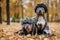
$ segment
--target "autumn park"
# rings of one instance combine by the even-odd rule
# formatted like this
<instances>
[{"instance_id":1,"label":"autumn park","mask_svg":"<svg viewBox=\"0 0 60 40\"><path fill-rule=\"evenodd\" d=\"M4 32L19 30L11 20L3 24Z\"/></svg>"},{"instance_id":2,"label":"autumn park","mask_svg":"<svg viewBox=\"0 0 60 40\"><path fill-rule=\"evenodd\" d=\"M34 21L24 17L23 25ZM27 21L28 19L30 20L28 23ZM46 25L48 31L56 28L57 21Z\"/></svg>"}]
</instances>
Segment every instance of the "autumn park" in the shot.
<instances>
[{"instance_id":1,"label":"autumn park","mask_svg":"<svg viewBox=\"0 0 60 40\"><path fill-rule=\"evenodd\" d=\"M0 40L60 40L60 0L0 0ZM48 24L50 31L56 36L48 36L41 34L43 35L29 35L31 34L25 35L19 35L19 33L16 34L16 32L20 30L22 27L21 23L21 19L23 19L25 17L31 18L35 16L36 15L35 11L34 11L37 4L41 4L41 3L45 4L47 6L48 10L48 12L44 15L46 16L44 16L47 21L47 26Z\"/></svg>"}]
</instances>

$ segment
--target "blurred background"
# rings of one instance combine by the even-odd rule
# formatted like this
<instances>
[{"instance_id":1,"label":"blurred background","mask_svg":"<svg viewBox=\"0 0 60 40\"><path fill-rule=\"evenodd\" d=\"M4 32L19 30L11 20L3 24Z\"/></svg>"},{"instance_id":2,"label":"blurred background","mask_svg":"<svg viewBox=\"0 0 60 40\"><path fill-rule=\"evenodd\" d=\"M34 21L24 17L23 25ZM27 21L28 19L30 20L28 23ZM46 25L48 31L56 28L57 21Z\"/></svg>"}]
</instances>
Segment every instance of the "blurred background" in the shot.
<instances>
[{"instance_id":1,"label":"blurred background","mask_svg":"<svg viewBox=\"0 0 60 40\"><path fill-rule=\"evenodd\" d=\"M52 22L60 22L60 0L0 0L0 23L5 22L7 22L7 24L10 24L10 22L20 22L20 18L21 19L25 17L29 17L30 18L34 16L35 16L35 14L34 9L37 4L44 3L48 8L48 13L44 14L47 16L45 16L47 20L47 21Z\"/></svg>"}]
</instances>

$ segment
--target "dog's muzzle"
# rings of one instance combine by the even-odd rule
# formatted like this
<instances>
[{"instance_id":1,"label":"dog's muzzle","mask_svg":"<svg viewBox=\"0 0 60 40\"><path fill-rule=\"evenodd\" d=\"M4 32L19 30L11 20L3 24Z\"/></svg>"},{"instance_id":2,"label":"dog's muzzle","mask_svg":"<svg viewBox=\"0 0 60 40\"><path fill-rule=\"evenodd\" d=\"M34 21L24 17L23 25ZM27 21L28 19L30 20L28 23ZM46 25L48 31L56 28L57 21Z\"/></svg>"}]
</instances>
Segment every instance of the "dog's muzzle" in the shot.
<instances>
[{"instance_id":1,"label":"dog's muzzle","mask_svg":"<svg viewBox=\"0 0 60 40\"><path fill-rule=\"evenodd\" d=\"M28 33L29 32L32 31L32 25L30 24L25 24L24 27Z\"/></svg>"},{"instance_id":2,"label":"dog's muzzle","mask_svg":"<svg viewBox=\"0 0 60 40\"><path fill-rule=\"evenodd\" d=\"M40 11L42 10L39 10L38 15L42 15L41 16L44 14Z\"/></svg>"}]
</instances>

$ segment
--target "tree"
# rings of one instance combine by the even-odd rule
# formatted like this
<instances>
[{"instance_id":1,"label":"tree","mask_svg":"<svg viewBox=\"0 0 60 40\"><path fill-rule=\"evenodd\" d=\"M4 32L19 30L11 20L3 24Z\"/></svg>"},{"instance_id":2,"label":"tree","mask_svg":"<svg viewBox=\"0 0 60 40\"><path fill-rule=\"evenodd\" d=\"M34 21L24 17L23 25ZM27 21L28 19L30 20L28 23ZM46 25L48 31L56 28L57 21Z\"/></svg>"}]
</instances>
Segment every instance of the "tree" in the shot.
<instances>
[{"instance_id":1,"label":"tree","mask_svg":"<svg viewBox=\"0 0 60 40\"><path fill-rule=\"evenodd\" d=\"M7 25L11 24L10 23L10 11L9 4L9 0L6 0L6 7L7 19Z\"/></svg>"},{"instance_id":2,"label":"tree","mask_svg":"<svg viewBox=\"0 0 60 40\"><path fill-rule=\"evenodd\" d=\"M1 14L2 10L1 5L0 7L0 24L2 24L2 12ZM1 3L1 0L0 1Z\"/></svg>"},{"instance_id":3,"label":"tree","mask_svg":"<svg viewBox=\"0 0 60 40\"><path fill-rule=\"evenodd\" d=\"M2 8L0 6L0 24L2 24L2 13L1 12Z\"/></svg>"},{"instance_id":4,"label":"tree","mask_svg":"<svg viewBox=\"0 0 60 40\"><path fill-rule=\"evenodd\" d=\"M21 2L22 14L22 19L24 17L23 8L23 1L22 0L19 2Z\"/></svg>"},{"instance_id":5,"label":"tree","mask_svg":"<svg viewBox=\"0 0 60 40\"><path fill-rule=\"evenodd\" d=\"M1 3L1 0L0 1Z\"/></svg>"}]
</instances>

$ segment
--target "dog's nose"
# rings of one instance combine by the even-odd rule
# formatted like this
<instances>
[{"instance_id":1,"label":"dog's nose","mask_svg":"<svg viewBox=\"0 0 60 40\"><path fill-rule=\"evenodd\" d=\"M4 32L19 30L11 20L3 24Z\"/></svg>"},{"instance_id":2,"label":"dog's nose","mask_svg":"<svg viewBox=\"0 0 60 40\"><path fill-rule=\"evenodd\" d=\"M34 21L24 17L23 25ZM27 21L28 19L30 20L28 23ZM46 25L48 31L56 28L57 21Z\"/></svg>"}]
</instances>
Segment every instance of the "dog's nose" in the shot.
<instances>
[{"instance_id":1,"label":"dog's nose","mask_svg":"<svg viewBox=\"0 0 60 40\"><path fill-rule=\"evenodd\" d=\"M38 12L41 13L41 10Z\"/></svg>"},{"instance_id":2,"label":"dog's nose","mask_svg":"<svg viewBox=\"0 0 60 40\"><path fill-rule=\"evenodd\" d=\"M39 15L42 15L42 13L40 9L39 11Z\"/></svg>"}]
</instances>

